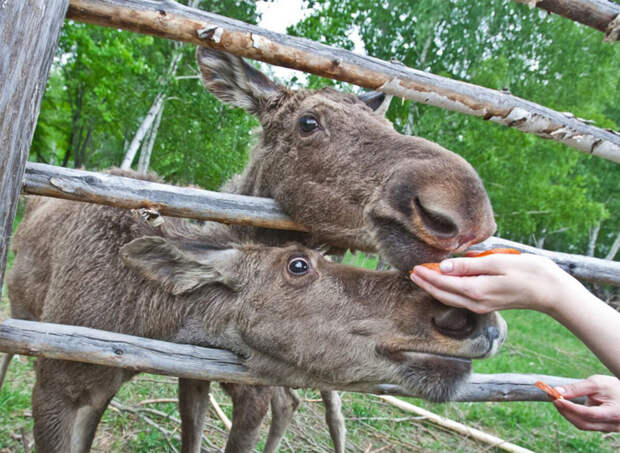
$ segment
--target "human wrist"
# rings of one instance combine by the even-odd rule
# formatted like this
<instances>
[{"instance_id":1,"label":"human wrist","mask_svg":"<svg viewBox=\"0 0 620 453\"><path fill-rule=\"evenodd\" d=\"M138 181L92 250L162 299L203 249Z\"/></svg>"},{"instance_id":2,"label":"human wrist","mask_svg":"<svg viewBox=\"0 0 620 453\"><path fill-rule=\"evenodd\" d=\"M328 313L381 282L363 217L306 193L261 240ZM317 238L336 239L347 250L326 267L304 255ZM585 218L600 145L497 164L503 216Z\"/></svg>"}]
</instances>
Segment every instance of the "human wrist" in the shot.
<instances>
[{"instance_id":1,"label":"human wrist","mask_svg":"<svg viewBox=\"0 0 620 453\"><path fill-rule=\"evenodd\" d=\"M585 304L592 296L590 292L576 279L557 267L545 276L546 283L538 302L539 306L538 310L552 317L557 320L563 319L575 310L582 310Z\"/></svg>"}]
</instances>

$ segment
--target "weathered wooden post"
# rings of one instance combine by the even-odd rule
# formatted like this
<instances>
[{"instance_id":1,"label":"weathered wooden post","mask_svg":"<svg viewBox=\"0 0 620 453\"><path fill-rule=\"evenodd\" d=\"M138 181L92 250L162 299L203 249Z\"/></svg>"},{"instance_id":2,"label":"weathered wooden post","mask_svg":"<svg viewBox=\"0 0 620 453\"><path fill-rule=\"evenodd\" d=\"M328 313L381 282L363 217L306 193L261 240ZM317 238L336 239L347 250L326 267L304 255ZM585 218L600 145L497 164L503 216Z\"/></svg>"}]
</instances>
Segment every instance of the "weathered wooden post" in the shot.
<instances>
[{"instance_id":1,"label":"weathered wooden post","mask_svg":"<svg viewBox=\"0 0 620 453\"><path fill-rule=\"evenodd\" d=\"M11 231L25 167L48 75L68 6L70 0L0 0L0 151L1 155L0 164L0 289L3 280Z\"/></svg>"}]
</instances>

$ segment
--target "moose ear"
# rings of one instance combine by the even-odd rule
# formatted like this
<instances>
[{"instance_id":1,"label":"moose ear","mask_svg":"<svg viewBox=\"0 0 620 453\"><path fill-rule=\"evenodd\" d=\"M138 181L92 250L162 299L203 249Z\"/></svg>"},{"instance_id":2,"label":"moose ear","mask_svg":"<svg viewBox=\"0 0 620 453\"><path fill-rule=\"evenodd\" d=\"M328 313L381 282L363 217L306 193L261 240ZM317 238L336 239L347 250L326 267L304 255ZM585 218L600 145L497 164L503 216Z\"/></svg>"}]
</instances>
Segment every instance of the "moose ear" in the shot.
<instances>
[{"instance_id":1,"label":"moose ear","mask_svg":"<svg viewBox=\"0 0 620 453\"><path fill-rule=\"evenodd\" d=\"M198 47L196 55L204 86L219 99L236 107L240 107L253 114L259 114L266 110L271 100L279 94L281 90L280 86L276 84L264 74L248 64L241 58L224 52L204 47Z\"/></svg>"},{"instance_id":2,"label":"moose ear","mask_svg":"<svg viewBox=\"0 0 620 453\"><path fill-rule=\"evenodd\" d=\"M202 254L199 260L183 251L171 242L161 237L143 237L134 240L120 248L120 254L125 264L139 273L144 277L160 284L169 292L175 295L179 295L191 292L207 284L220 283L234 290L237 285L238 279L232 270L237 266L233 265L240 257L241 252L235 249L211 250Z\"/></svg>"},{"instance_id":3,"label":"moose ear","mask_svg":"<svg viewBox=\"0 0 620 453\"><path fill-rule=\"evenodd\" d=\"M360 100L368 105L377 115L384 116L388 109L392 99L392 95L387 95L382 92L378 92L372 91L370 92L364 93L358 96Z\"/></svg>"}]
</instances>

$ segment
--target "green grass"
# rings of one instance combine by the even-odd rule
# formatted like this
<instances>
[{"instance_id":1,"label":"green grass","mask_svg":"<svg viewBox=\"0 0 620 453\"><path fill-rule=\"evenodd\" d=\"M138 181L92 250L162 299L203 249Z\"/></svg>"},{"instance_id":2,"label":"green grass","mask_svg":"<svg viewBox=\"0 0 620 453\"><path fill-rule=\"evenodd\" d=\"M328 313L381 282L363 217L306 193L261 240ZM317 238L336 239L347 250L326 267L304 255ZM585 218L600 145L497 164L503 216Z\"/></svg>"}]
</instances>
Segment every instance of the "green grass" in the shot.
<instances>
[{"instance_id":1,"label":"green grass","mask_svg":"<svg viewBox=\"0 0 620 453\"><path fill-rule=\"evenodd\" d=\"M562 418L550 403L461 403L433 404L417 399L408 399L412 403L538 452L620 452L620 434L609 435L579 431ZM475 372L500 373L508 372L545 374L583 378L595 373L607 373L602 365L569 331L551 319L539 313L524 311L503 312L509 327L508 339L497 357L475 362ZM119 409L110 408L105 414L98 430L93 451L106 452L152 452L180 450L179 425L173 419L178 417L175 403L165 402L143 403L147 400L176 398L176 382L174 378L142 374L121 389L115 400L123 406ZM499 451L434 425L411 414L405 413L370 395L347 393L342 396L347 429L347 452L379 451L386 452L464 452ZM31 358L19 357L13 360L5 385L0 392L0 453L24 451L21 435L30 443L32 439L32 421L30 405L30 394L34 379ZM331 452L331 442L323 419L324 410L317 391L301 390L303 401L281 447L283 452ZM223 423L211 412L204 427L208 442L203 442L205 452L216 452L223 447L226 437ZM376 258L350 253L344 257L344 263L376 267ZM230 418L232 408L226 395L214 384L212 388L223 409ZM8 300L3 296L0 312L0 319L8 318ZM264 423L259 452L265 439L268 423ZM125 407L142 410L139 415L126 411ZM145 417L165 431L148 424Z\"/></svg>"}]
</instances>

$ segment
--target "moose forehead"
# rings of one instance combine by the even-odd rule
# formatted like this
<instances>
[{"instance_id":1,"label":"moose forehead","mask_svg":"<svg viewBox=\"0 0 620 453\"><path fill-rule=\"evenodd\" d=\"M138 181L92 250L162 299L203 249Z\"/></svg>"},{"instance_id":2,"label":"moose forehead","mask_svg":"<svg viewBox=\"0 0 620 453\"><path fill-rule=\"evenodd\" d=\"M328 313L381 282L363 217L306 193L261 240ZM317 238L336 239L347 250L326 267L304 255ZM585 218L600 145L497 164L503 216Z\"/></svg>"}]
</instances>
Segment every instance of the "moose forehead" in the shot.
<instances>
[{"instance_id":1,"label":"moose forehead","mask_svg":"<svg viewBox=\"0 0 620 453\"><path fill-rule=\"evenodd\" d=\"M319 113L333 112L338 113L348 113L355 112L364 113L366 115L356 116L356 118L366 117L371 118L391 127L391 123L379 115L374 114L373 110L355 95L353 94L341 92L330 87L326 87L317 91L307 90L302 90L289 92L285 99L281 104L276 114L276 122L285 122L297 119L297 116L312 111ZM342 116L343 120L348 116Z\"/></svg>"}]
</instances>

